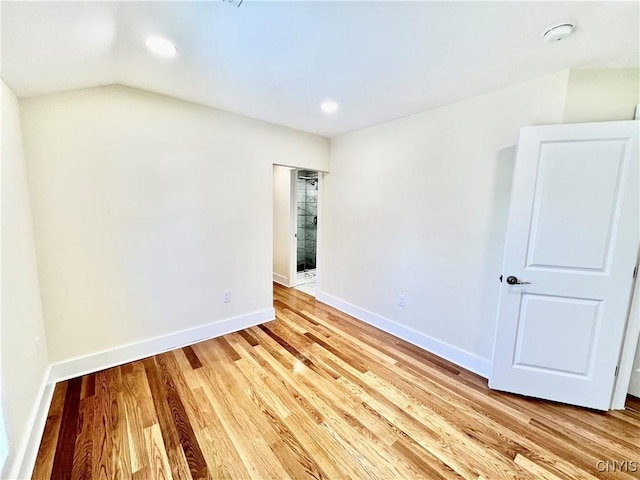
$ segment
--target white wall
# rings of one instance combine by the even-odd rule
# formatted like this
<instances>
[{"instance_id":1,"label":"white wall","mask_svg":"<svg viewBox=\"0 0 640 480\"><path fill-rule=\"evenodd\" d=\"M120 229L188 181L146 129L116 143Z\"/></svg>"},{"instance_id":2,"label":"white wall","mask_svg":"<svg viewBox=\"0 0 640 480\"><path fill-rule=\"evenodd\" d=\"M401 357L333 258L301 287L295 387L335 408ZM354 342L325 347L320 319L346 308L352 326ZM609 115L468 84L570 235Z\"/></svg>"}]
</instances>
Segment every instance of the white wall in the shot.
<instances>
[{"instance_id":1,"label":"white wall","mask_svg":"<svg viewBox=\"0 0 640 480\"><path fill-rule=\"evenodd\" d=\"M292 181L292 168L275 165L273 168L273 190L274 194L273 219L274 236L273 241L274 248L273 261L273 277L275 281L286 286L294 286L291 276L291 256L294 231L292 229L291 209Z\"/></svg>"},{"instance_id":2,"label":"white wall","mask_svg":"<svg viewBox=\"0 0 640 480\"><path fill-rule=\"evenodd\" d=\"M322 288L321 299L383 323L389 321L400 326L394 330L454 361L486 374L492 346L512 171L519 128L526 125L562 123L569 73L565 71L545 78L512 86L484 95L332 139L330 171L325 177L323 225ZM407 308L397 307L397 296L400 292L407 295Z\"/></svg>"},{"instance_id":3,"label":"white wall","mask_svg":"<svg viewBox=\"0 0 640 480\"><path fill-rule=\"evenodd\" d=\"M56 363L226 319L267 311L272 308L272 164L277 163L327 170L329 144L327 139L166 97L117 85L34 98L22 102L23 125L46 329L51 362ZM222 290L232 289L232 303L222 303Z\"/></svg>"},{"instance_id":4,"label":"white wall","mask_svg":"<svg viewBox=\"0 0 640 480\"><path fill-rule=\"evenodd\" d=\"M635 109L640 102L640 69L586 69L584 70L571 70L570 75L564 115L564 123L570 123L623 120L633 120Z\"/></svg>"},{"instance_id":5,"label":"white wall","mask_svg":"<svg viewBox=\"0 0 640 480\"><path fill-rule=\"evenodd\" d=\"M47 370L47 348L43 322L30 206L24 160L18 100L2 81L1 107L2 111L1 133L2 137L1 163L2 179L2 254L1 265L2 281L1 285L2 299L0 328L1 336L0 361L1 419L4 413L8 443L8 457L4 468L0 465L0 478L10 478L21 460L20 453L33 428L34 410L39 402L43 383ZM40 347L36 349L35 338L39 338Z\"/></svg>"}]
</instances>

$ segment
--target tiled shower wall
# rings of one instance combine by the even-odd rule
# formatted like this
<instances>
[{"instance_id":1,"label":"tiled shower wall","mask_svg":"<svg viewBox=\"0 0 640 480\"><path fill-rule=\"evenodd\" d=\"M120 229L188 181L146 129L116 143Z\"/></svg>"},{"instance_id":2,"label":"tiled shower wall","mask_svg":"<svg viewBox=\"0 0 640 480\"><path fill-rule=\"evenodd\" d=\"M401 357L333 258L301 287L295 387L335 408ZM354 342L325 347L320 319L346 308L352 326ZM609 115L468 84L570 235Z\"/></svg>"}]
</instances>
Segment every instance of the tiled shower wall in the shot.
<instances>
[{"instance_id":1,"label":"tiled shower wall","mask_svg":"<svg viewBox=\"0 0 640 480\"><path fill-rule=\"evenodd\" d=\"M307 171L299 171L297 183L297 271L308 269L316 268L317 213L318 195L318 185L317 172ZM314 177L310 180L299 177Z\"/></svg>"}]
</instances>

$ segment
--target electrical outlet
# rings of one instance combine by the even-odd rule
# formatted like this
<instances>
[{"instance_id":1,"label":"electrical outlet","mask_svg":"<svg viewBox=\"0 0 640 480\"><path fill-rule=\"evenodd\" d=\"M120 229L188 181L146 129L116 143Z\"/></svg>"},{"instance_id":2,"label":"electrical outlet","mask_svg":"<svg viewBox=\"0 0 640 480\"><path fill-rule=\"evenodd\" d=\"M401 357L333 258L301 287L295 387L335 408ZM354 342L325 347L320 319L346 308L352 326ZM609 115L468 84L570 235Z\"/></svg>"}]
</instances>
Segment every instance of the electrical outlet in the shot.
<instances>
[{"instance_id":1,"label":"electrical outlet","mask_svg":"<svg viewBox=\"0 0 640 480\"><path fill-rule=\"evenodd\" d=\"M222 301L223 303L227 303L231 302L231 290L224 290L222 293Z\"/></svg>"},{"instance_id":2,"label":"electrical outlet","mask_svg":"<svg viewBox=\"0 0 640 480\"><path fill-rule=\"evenodd\" d=\"M399 294L398 297L398 306L404 308L406 307L406 295L404 294Z\"/></svg>"}]
</instances>

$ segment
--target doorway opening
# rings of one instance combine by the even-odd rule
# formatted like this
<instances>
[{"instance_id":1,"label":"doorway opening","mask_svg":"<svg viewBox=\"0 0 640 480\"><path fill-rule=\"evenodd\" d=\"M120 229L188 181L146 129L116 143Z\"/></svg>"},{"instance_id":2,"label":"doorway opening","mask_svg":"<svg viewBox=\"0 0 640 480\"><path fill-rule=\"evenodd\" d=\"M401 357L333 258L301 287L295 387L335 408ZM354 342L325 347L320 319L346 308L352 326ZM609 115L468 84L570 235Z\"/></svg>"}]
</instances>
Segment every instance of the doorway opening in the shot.
<instances>
[{"instance_id":1,"label":"doorway opening","mask_svg":"<svg viewBox=\"0 0 640 480\"><path fill-rule=\"evenodd\" d=\"M295 288L315 297L316 282L317 246L318 206L319 179L317 171L303 170L297 170L296 175L295 187L296 193L296 206L295 210L296 216L296 269Z\"/></svg>"}]
</instances>

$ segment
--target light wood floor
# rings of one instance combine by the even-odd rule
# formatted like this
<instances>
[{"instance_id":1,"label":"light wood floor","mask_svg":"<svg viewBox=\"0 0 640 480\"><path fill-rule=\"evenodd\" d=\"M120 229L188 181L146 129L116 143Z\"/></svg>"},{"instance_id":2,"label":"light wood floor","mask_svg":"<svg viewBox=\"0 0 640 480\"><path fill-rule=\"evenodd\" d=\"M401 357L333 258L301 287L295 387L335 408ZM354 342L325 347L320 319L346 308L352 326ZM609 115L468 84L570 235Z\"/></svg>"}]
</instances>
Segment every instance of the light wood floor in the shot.
<instances>
[{"instance_id":1,"label":"light wood floor","mask_svg":"<svg viewBox=\"0 0 640 480\"><path fill-rule=\"evenodd\" d=\"M302 292L274 286L277 320L257 327L58 384L54 394L33 478L180 479L284 479L289 478L384 479L549 479L640 478L640 401L629 397L626 412L601 413L489 391L485 380L322 304ZM608 463L628 472L606 473L603 461L628 463Z\"/></svg>"}]
</instances>

